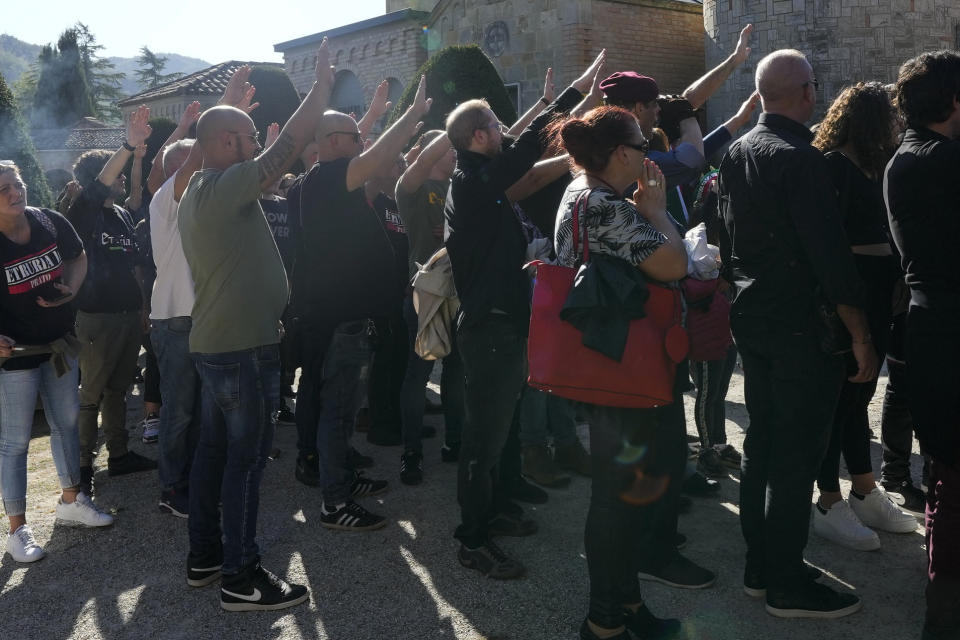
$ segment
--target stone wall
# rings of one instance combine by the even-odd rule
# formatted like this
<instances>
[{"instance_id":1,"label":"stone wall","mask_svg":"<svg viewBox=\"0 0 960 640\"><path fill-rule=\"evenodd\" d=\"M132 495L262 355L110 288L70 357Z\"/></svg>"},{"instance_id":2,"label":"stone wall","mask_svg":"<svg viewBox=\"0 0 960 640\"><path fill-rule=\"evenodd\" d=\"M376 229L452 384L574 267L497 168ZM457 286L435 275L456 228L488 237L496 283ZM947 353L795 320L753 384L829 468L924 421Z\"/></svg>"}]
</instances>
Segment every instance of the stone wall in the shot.
<instances>
[{"instance_id":1,"label":"stone wall","mask_svg":"<svg viewBox=\"0 0 960 640\"><path fill-rule=\"evenodd\" d=\"M753 90L755 65L765 55L778 48L796 48L808 56L820 85L818 110L813 121L818 120L843 87L861 80L894 81L901 62L924 51L947 48L959 48L960 3L955 0L705 0L703 11L706 62L708 67L717 64L733 50L740 30L748 23L754 23L753 52L749 60L708 103L708 120L712 125L721 123Z\"/></svg>"},{"instance_id":2,"label":"stone wall","mask_svg":"<svg viewBox=\"0 0 960 640\"><path fill-rule=\"evenodd\" d=\"M491 59L506 84L519 83L522 111L536 102L542 94L544 74L548 67L553 67L556 88L560 90L571 82L603 47L608 51L607 71L634 69L655 76L664 91L680 91L703 72L702 14L698 4L670 0L442 0L431 16L428 44L431 53L450 44L478 43Z\"/></svg>"},{"instance_id":3,"label":"stone wall","mask_svg":"<svg viewBox=\"0 0 960 640\"><path fill-rule=\"evenodd\" d=\"M388 24L329 38L328 45L332 54L332 62L336 67L339 79L345 72L353 73L363 90L363 107L368 106L378 84L384 79L393 78L401 91L412 78L418 68L426 61L427 53L424 34L420 23L408 20ZM317 42L289 49L284 52L284 68L299 93L305 94L313 83Z\"/></svg>"}]
</instances>

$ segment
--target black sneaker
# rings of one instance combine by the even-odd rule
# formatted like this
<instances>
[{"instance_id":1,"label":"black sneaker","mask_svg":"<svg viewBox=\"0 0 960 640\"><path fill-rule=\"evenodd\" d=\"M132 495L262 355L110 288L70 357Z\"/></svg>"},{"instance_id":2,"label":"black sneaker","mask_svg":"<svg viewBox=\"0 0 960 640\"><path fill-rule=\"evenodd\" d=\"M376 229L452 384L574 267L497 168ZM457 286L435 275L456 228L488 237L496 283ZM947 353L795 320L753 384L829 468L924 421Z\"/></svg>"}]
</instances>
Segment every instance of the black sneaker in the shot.
<instances>
[{"instance_id":1,"label":"black sneaker","mask_svg":"<svg viewBox=\"0 0 960 640\"><path fill-rule=\"evenodd\" d=\"M456 443L454 444L445 444L441 449L441 458L443 462L452 463L459 462L460 443Z\"/></svg>"},{"instance_id":2,"label":"black sneaker","mask_svg":"<svg viewBox=\"0 0 960 640\"><path fill-rule=\"evenodd\" d=\"M762 570L755 569L747 566L744 572L744 591L748 596L757 598L764 597L767 591L766 584ZM812 582L823 576L822 571L804 562L804 578Z\"/></svg>"},{"instance_id":3,"label":"black sneaker","mask_svg":"<svg viewBox=\"0 0 960 640\"><path fill-rule=\"evenodd\" d=\"M706 497L714 495L721 490L720 483L715 480L707 478L698 471L683 481L682 488L682 492L695 497Z\"/></svg>"},{"instance_id":4,"label":"black sneaker","mask_svg":"<svg viewBox=\"0 0 960 640\"><path fill-rule=\"evenodd\" d=\"M732 445L726 444L714 445L714 448L718 451L721 463L733 470L741 470L742 455Z\"/></svg>"},{"instance_id":5,"label":"black sneaker","mask_svg":"<svg viewBox=\"0 0 960 640\"><path fill-rule=\"evenodd\" d=\"M401 456L400 469L400 478L402 483L408 485L418 485L423 481L422 462L422 455L414 451L407 451Z\"/></svg>"},{"instance_id":6,"label":"black sneaker","mask_svg":"<svg viewBox=\"0 0 960 640\"><path fill-rule=\"evenodd\" d=\"M488 522L488 535L491 537L499 537L503 536L516 537L524 537L532 535L538 531L538 526L536 522L531 520L500 513Z\"/></svg>"},{"instance_id":7,"label":"black sneaker","mask_svg":"<svg viewBox=\"0 0 960 640\"><path fill-rule=\"evenodd\" d=\"M678 619L661 619L654 616L643 603L636 611L624 609L624 624L631 633L639 639L646 640L665 640L680 639L681 624Z\"/></svg>"},{"instance_id":8,"label":"black sneaker","mask_svg":"<svg viewBox=\"0 0 960 640\"><path fill-rule=\"evenodd\" d=\"M383 528L387 523L386 519L370 512L351 500L340 508L330 513L325 512L325 508L321 508L320 524L328 529L350 531L365 531Z\"/></svg>"},{"instance_id":9,"label":"black sneaker","mask_svg":"<svg viewBox=\"0 0 960 640\"><path fill-rule=\"evenodd\" d=\"M175 489L162 490L159 502L159 509L179 518L188 518L189 514L189 502L187 493L184 491L179 491Z\"/></svg>"},{"instance_id":10,"label":"black sneaker","mask_svg":"<svg viewBox=\"0 0 960 640\"><path fill-rule=\"evenodd\" d=\"M129 451L122 456L108 458L108 475L113 476L123 475L146 471L155 470L158 466L156 461L138 454L132 451Z\"/></svg>"},{"instance_id":11,"label":"black sneaker","mask_svg":"<svg viewBox=\"0 0 960 640\"><path fill-rule=\"evenodd\" d=\"M697 466L697 471L705 476L715 478L724 478L728 476L728 469L722 462L720 455L717 449L710 447L703 449L699 452Z\"/></svg>"},{"instance_id":12,"label":"black sneaker","mask_svg":"<svg viewBox=\"0 0 960 640\"><path fill-rule=\"evenodd\" d=\"M78 486L79 490L89 497L94 498L94 486L93 482L94 474L94 470L92 466L82 466L80 469L80 480Z\"/></svg>"},{"instance_id":13,"label":"black sneaker","mask_svg":"<svg viewBox=\"0 0 960 640\"><path fill-rule=\"evenodd\" d=\"M783 618L808 618L831 619L843 617L856 612L861 608L862 602L859 597L849 593L841 593L821 584L811 581L786 591L768 590L766 594L766 609L769 614Z\"/></svg>"},{"instance_id":14,"label":"black sneaker","mask_svg":"<svg viewBox=\"0 0 960 640\"><path fill-rule=\"evenodd\" d=\"M373 467L374 466L374 462L373 458L362 454L353 447L349 447L347 454L347 466L354 470Z\"/></svg>"},{"instance_id":15,"label":"black sneaker","mask_svg":"<svg viewBox=\"0 0 960 640\"><path fill-rule=\"evenodd\" d=\"M926 495L923 490L914 486L911 481L907 480L899 483L887 482L881 482L881 486L883 487L891 501L898 506L909 511L920 513L924 513L926 508Z\"/></svg>"},{"instance_id":16,"label":"black sneaker","mask_svg":"<svg viewBox=\"0 0 960 640\"><path fill-rule=\"evenodd\" d=\"M584 619L580 629L580 632L579 636L581 640L600 640L599 636L594 633L590 627L587 619ZM631 640L631 636L625 629L622 633L612 636L607 640Z\"/></svg>"},{"instance_id":17,"label":"black sneaker","mask_svg":"<svg viewBox=\"0 0 960 640\"><path fill-rule=\"evenodd\" d=\"M273 419L276 424L282 426L292 426L296 424L296 416L289 408L285 407L274 413Z\"/></svg>"},{"instance_id":18,"label":"black sneaker","mask_svg":"<svg viewBox=\"0 0 960 640\"><path fill-rule=\"evenodd\" d=\"M547 502L549 498L547 492L529 482L520 475L506 486L503 487L505 494L510 498L519 501L531 504L542 504Z\"/></svg>"},{"instance_id":19,"label":"black sneaker","mask_svg":"<svg viewBox=\"0 0 960 640\"><path fill-rule=\"evenodd\" d=\"M263 568L257 560L252 568L246 569L235 575L223 577L221 584L221 607L228 611L252 611L277 610L295 606L307 600L310 594L305 586L288 583Z\"/></svg>"},{"instance_id":20,"label":"black sneaker","mask_svg":"<svg viewBox=\"0 0 960 640\"><path fill-rule=\"evenodd\" d=\"M351 494L353 498L378 495L385 492L388 487L388 482L384 480L376 480L365 477L362 472L357 471L351 489Z\"/></svg>"},{"instance_id":21,"label":"black sneaker","mask_svg":"<svg viewBox=\"0 0 960 640\"><path fill-rule=\"evenodd\" d=\"M658 582L675 588L694 589L702 589L712 586L716 580L716 574L700 566L678 553L672 560L658 570L642 571L638 573L638 579Z\"/></svg>"},{"instance_id":22,"label":"black sneaker","mask_svg":"<svg viewBox=\"0 0 960 640\"><path fill-rule=\"evenodd\" d=\"M319 486L320 483L317 457L313 454L306 457L298 457L295 468L295 475L296 479L306 485L314 487Z\"/></svg>"},{"instance_id":23,"label":"black sneaker","mask_svg":"<svg viewBox=\"0 0 960 640\"><path fill-rule=\"evenodd\" d=\"M187 567L187 585L194 587L203 587L215 581L221 577L222 553L206 555L195 554L193 551L188 554Z\"/></svg>"},{"instance_id":24,"label":"black sneaker","mask_svg":"<svg viewBox=\"0 0 960 640\"><path fill-rule=\"evenodd\" d=\"M525 567L519 562L511 558L490 539L478 548L474 549L461 545L458 551L458 559L461 565L468 568L477 570L482 574L493 579L512 579L522 577L525 573Z\"/></svg>"}]
</instances>

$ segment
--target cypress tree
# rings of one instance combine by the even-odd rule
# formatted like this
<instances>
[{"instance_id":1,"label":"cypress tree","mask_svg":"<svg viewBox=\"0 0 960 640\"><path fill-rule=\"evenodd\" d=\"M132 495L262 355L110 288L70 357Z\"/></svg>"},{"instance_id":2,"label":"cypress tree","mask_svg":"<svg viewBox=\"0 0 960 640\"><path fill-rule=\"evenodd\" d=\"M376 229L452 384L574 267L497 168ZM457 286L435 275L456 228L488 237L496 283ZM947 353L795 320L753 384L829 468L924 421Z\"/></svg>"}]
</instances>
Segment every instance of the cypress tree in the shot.
<instances>
[{"instance_id":1,"label":"cypress tree","mask_svg":"<svg viewBox=\"0 0 960 640\"><path fill-rule=\"evenodd\" d=\"M56 128L69 126L85 116L91 116L96 113L85 73L76 29L71 28L62 33L55 48L46 44L39 56L40 70L34 102L33 125L38 128Z\"/></svg>"},{"instance_id":2,"label":"cypress tree","mask_svg":"<svg viewBox=\"0 0 960 640\"><path fill-rule=\"evenodd\" d=\"M53 201L43 172L35 156L35 150L25 123L19 113L13 95L1 74L0 76L0 160L11 160L16 163L28 188L28 203L32 206L51 206Z\"/></svg>"}]
</instances>

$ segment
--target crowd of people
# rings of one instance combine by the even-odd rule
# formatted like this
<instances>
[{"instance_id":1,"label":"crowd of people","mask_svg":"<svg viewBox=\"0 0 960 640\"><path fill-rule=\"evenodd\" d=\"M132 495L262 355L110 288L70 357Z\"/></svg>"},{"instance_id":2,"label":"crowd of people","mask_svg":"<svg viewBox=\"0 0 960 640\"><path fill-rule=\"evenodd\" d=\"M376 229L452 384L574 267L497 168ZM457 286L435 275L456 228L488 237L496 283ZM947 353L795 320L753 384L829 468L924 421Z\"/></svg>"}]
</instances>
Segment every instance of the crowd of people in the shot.
<instances>
[{"instance_id":1,"label":"crowd of people","mask_svg":"<svg viewBox=\"0 0 960 640\"><path fill-rule=\"evenodd\" d=\"M548 69L542 99L508 127L481 97L462 102L446 116L445 130L419 131L431 105L424 78L401 116L374 138L370 132L390 107L383 82L362 119L328 109L334 76L325 40L318 51L315 81L291 119L265 131L265 148L249 114L257 106L248 66L235 71L217 107L189 106L143 179L149 109L140 106L129 118L122 148L81 155L55 210L30 206L17 165L0 160L0 250L7 281L0 293L0 489L10 528L5 547L15 562L35 562L45 556L26 519L27 453L38 397L42 404L60 486L55 519L64 525L104 527L115 521L93 501L97 453L105 442L109 477L158 470L160 510L188 521L187 584L198 588L219 581L221 606L229 611L275 610L303 603L310 593L263 568L256 537L260 482L277 424L297 425L296 481L320 491L322 527L359 533L388 525L361 500L388 490L388 481L363 474L374 462L352 446L355 430L374 445L402 447L397 469L402 485L419 486L425 478L422 440L437 435L423 420L428 409L444 413L442 461L458 464L456 559L465 568L493 579L521 578L525 564L495 539L536 534L538 526L517 503L540 503L575 474L592 478L584 538L591 590L580 638L682 638L680 619L656 617L644 604L641 580L696 590L712 586L717 574L683 556L677 517L695 495L713 495L730 469L740 470L740 521L747 548L742 585L776 617L838 618L859 610L860 597L816 582L822 573L802 558L809 531L852 550L879 549L877 530L906 534L917 529L916 512L926 510L929 577L924 639L960 638L960 560L953 535L958 519L958 393L939 363L960 353L960 335L951 314L960 306L960 283L948 263L960 194L952 174L960 155L960 53L924 53L904 63L895 85L859 81L840 92L813 133L807 125L822 97L812 63L798 50L774 50L756 64L756 90L720 127L704 136L698 116L706 101L750 55L748 24L731 56L676 96L662 96L656 80L632 69L607 73L604 51L561 92ZM705 307L684 283L695 276L689 235L700 228L717 254L712 296L718 345L705 360L679 358L668 404L644 409L573 401L526 385L534 259L574 269L601 260L628 280L686 292L688 326ZM145 348L143 442L157 444L156 461L129 450L125 402ZM739 360L750 421L741 453L726 441L724 399ZM883 358L889 374L881 427L883 461L878 480L871 465L868 412ZM424 394L436 360L442 360L441 407L431 407ZM909 466L914 432L924 452L923 487L914 486ZM688 438L682 394L694 388L697 438ZM846 499L840 491L840 454L853 482ZM578 421L589 424L588 447L577 436ZM734 141L760 107L757 125ZM129 198L123 168L132 161Z\"/></svg>"}]
</instances>

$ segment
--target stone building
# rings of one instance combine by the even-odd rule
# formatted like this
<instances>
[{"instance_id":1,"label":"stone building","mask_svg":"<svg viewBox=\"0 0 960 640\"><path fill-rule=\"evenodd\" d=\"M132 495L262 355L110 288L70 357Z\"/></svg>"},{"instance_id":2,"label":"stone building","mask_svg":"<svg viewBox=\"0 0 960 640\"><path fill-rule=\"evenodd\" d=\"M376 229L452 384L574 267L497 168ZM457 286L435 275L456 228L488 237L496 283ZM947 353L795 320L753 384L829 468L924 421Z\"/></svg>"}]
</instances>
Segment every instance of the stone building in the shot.
<instances>
[{"instance_id":1,"label":"stone building","mask_svg":"<svg viewBox=\"0 0 960 640\"><path fill-rule=\"evenodd\" d=\"M328 36L338 74L331 105L336 109L361 113L370 100L378 83L386 77L391 82L391 98L398 97L422 62L445 46L478 43L494 63L520 113L537 101L542 94L544 73L552 66L558 90L575 78L602 48L608 49L608 71L635 69L657 78L663 92L678 92L704 72L702 5L692 0L386 0L385 15L275 45L275 50L284 54L284 66L299 91L305 92L312 81L314 52L324 36Z\"/></svg>"},{"instance_id":2,"label":"stone building","mask_svg":"<svg viewBox=\"0 0 960 640\"><path fill-rule=\"evenodd\" d=\"M819 104L815 119L819 119L844 86L863 80L895 81L900 63L926 50L960 48L960 3L955 0L705 0L703 9L706 64L708 68L720 62L734 47L740 30L748 23L754 23L753 52L750 59L711 100L707 116L711 124L718 124L729 114L733 113L754 88L753 75L756 63L766 54L780 48L796 48L808 56L820 85L818 96Z\"/></svg>"},{"instance_id":3,"label":"stone building","mask_svg":"<svg viewBox=\"0 0 960 640\"><path fill-rule=\"evenodd\" d=\"M69 180L73 179L72 168L79 156L88 151L104 149L114 151L122 145L126 138L126 127L118 127L106 124L91 117L85 117L69 127L57 129L32 129L31 135L36 150L35 154L38 162L42 168L52 191L56 194Z\"/></svg>"},{"instance_id":4,"label":"stone building","mask_svg":"<svg viewBox=\"0 0 960 640\"><path fill-rule=\"evenodd\" d=\"M214 106L221 97L229 80L237 69L243 65L258 66L280 66L276 63L248 62L231 60L223 62L144 91L119 101L118 106L125 120L141 103L151 109L150 117L165 117L177 122L188 105L194 101L199 101L203 110Z\"/></svg>"}]
</instances>

